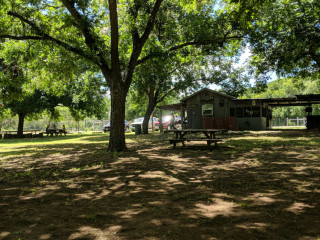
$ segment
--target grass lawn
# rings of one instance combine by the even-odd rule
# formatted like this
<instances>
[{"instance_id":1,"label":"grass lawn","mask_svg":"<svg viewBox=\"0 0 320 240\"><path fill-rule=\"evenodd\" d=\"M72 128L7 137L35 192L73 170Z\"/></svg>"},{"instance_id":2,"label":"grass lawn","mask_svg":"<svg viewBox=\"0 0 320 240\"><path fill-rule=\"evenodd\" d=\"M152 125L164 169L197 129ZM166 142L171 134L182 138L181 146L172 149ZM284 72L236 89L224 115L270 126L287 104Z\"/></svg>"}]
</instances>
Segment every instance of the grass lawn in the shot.
<instances>
[{"instance_id":1,"label":"grass lawn","mask_svg":"<svg viewBox=\"0 0 320 240\"><path fill-rule=\"evenodd\" d=\"M128 153L106 153L107 134L75 134L67 136L45 137L40 139L0 140L0 239L100 239L129 239L181 239L185 240L204 239L299 239L304 240L320 238L320 133L303 130L274 130L230 135L212 151L208 151L204 143L186 143L186 148L178 147L174 150L164 138L172 137L167 134L127 135Z\"/></svg>"}]
</instances>

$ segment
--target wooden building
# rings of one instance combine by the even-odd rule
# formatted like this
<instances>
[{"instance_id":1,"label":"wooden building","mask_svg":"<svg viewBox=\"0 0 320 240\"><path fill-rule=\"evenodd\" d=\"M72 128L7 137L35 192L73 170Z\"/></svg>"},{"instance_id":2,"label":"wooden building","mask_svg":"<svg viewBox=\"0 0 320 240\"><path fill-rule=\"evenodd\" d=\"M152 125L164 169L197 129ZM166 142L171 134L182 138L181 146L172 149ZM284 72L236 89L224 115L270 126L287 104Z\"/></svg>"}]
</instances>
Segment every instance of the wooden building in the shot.
<instances>
[{"instance_id":1,"label":"wooden building","mask_svg":"<svg viewBox=\"0 0 320 240\"><path fill-rule=\"evenodd\" d=\"M162 125L161 121L162 117L162 110L181 111L181 118L185 120L186 124L182 127L190 129L218 129L241 130L263 130L271 128L272 114L272 108L279 106L306 106L306 110L308 109L312 111L312 104L320 104L320 94L300 95L290 98L277 98L255 99L240 99L206 88L205 88L189 96L182 99L180 103L169 105L159 107L160 111L160 130L162 129Z\"/></svg>"},{"instance_id":2,"label":"wooden building","mask_svg":"<svg viewBox=\"0 0 320 240\"><path fill-rule=\"evenodd\" d=\"M220 128L237 129L236 122L236 118L230 118L230 113L229 109L232 104L232 100L234 97L212 90L205 88L181 100L181 104L186 107L185 108L187 123L186 127L191 129L214 128Z\"/></svg>"}]
</instances>

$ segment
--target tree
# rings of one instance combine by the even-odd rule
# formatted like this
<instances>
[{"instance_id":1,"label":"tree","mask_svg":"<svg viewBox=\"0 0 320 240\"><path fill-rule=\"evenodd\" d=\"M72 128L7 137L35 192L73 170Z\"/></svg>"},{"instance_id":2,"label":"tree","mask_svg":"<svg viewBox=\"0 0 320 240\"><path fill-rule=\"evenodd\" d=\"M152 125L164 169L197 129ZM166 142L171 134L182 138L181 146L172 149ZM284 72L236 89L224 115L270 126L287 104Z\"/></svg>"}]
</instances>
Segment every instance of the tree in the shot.
<instances>
[{"instance_id":1,"label":"tree","mask_svg":"<svg viewBox=\"0 0 320 240\"><path fill-rule=\"evenodd\" d=\"M77 121L83 120L85 117L94 116L98 118L98 119L102 119L106 114L108 112L109 104L107 104L106 94L107 90L106 88L101 88L102 82L102 78L98 77L93 73L89 72L89 73L79 76L75 79L67 84L63 92L59 97L59 102L65 106L69 108L72 117Z\"/></svg>"},{"instance_id":2,"label":"tree","mask_svg":"<svg viewBox=\"0 0 320 240\"><path fill-rule=\"evenodd\" d=\"M148 124L150 117L156 106L170 96L177 96L183 93L187 90L192 91L198 90L202 87L207 86L211 84L215 84L221 87L221 91L236 97L244 92L249 85L249 76L244 67L234 67L234 64L241 53L242 46L237 44L230 44L208 55L207 51L194 55L190 54L182 56L178 54L170 58L163 58L151 60L137 68L138 70L133 82L132 87L137 96L135 99L141 102L142 96L147 96L147 105L144 117L143 126L143 132L148 134ZM210 50L214 50L213 46Z\"/></svg>"},{"instance_id":3,"label":"tree","mask_svg":"<svg viewBox=\"0 0 320 240\"><path fill-rule=\"evenodd\" d=\"M121 151L126 150L124 130L125 102L136 66L156 57L176 51L186 52L203 50L210 51L210 46L222 46L228 42L237 40L242 35L233 30L229 20L227 10L217 10L214 0L197 1L181 0L151 0L147 1L135 0L109 0L105 2L83 0L79 1L64 0L60 1L33 1L15 2L4 0L3 6L0 11L0 38L11 39L21 41L29 40L42 42L48 46L55 44L66 50L74 56L81 57L98 67L105 79L111 94L111 130L108 151ZM208 48L200 49L204 46Z\"/></svg>"},{"instance_id":4,"label":"tree","mask_svg":"<svg viewBox=\"0 0 320 240\"><path fill-rule=\"evenodd\" d=\"M289 1L281 0L275 1L264 1L258 10L249 12L253 20L246 27L250 38L251 50L253 54L252 62L255 64L259 73L263 73L275 71L280 76L309 76L313 74L319 75L320 65L320 27L319 23L320 5L320 1L298 0ZM243 2L242 8L250 9L250 7Z\"/></svg>"},{"instance_id":5,"label":"tree","mask_svg":"<svg viewBox=\"0 0 320 240\"><path fill-rule=\"evenodd\" d=\"M215 81L217 85L221 88L220 91L224 93L237 98L238 97L244 94L250 86L250 79L251 77L246 68L242 67L236 67L232 66L232 63L228 63L224 65L219 65L221 66L220 71L220 75L218 79L218 81Z\"/></svg>"},{"instance_id":6,"label":"tree","mask_svg":"<svg viewBox=\"0 0 320 240\"><path fill-rule=\"evenodd\" d=\"M96 70L86 63L80 60L72 61L68 61L62 67L60 61L64 53L63 49L56 49L52 54L48 48L41 49L37 44L26 42L18 44L15 42L5 41L0 46L0 67L0 100L2 100L6 109L11 109L11 113L19 115L18 131L18 135L22 137L23 129L23 124L25 117L34 117L46 110L50 113L52 119L57 115L56 106L60 105L64 105L68 107L74 117L82 117L95 115L100 118L104 115L107 110L108 105L105 104L105 100L106 89L103 85L103 81L100 75L96 73ZM40 60L34 57L40 55ZM64 59L68 59L68 54ZM60 70L65 69L65 71Z\"/></svg>"},{"instance_id":7,"label":"tree","mask_svg":"<svg viewBox=\"0 0 320 240\"><path fill-rule=\"evenodd\" d=\"M55 116L56 112L56 106L61 105L68 106L74 118L79 118L87 116L95 115L99 117L103 115L105 110L104 95L105 91L102 91L99 78L90 74L79 76L68 84L61 88L59 92L47 89L47 92L38 88L34 89L30 87L30 83L26 75L17 62L7 63L2 58L2 67L0 73L0 86L2 90L0 96L3 101L4 109L9 109L13 115L18 115L18 137L23 137L23 131L24 121L27 116L28 118L36 117L44 111L49 111L51 116Z\"/></svg>"},{"instance_id":8,"label":"tree","mask_svg":"<svg viewBox=\"0 0 320 240\"><path fill-rule=\"evenodd\" d=\"M9 110L4 108L3 106L4 105L0 103L0 132L1 132L2 127L8 123L9 121L10 123L10 114Z\"/></svg>"},{"instance_id":9,"label":"tree","mask_svg":"<svg viewBox=\"0 0 320 240\"><path fill-rule=\"evenodd\" d=\"M43 92L37 90L31 94L24 97L23 100L14 100L4 106L9 109L10 109L13 114L17 114L19 119L18 124L18 128L17 133L18 137L22 137L23 135L23 131L24 121L26 117L30 117L43 112L46 108L46 103L43 97Z\"/></svg>"},{"instance_id":10,"label":"tree","mask_svg":"<svg viewBox=\"0 0 320 240\"><path fill-rule=\"evenodd\" d=\"M142 126L142 130L144 134L148 133L148 125L151 115L158 104L162 102L169 96L179 95L179 93L187 88L195 87L195 85L199 84L199 80L195 81L190 75L194 76L196 72L195 66L197 66L190 63L186 64L181 61L174 62L170 59L160 58L162 59L157 59L149 60L148 63L142 65L138 67L138 70L133 82L132 87L134 91L136 91L137 96L139 96L138 101L141 101L141 96L147 96L147 106L144 112L144 120Z\"/></svg>"}]
</instances>

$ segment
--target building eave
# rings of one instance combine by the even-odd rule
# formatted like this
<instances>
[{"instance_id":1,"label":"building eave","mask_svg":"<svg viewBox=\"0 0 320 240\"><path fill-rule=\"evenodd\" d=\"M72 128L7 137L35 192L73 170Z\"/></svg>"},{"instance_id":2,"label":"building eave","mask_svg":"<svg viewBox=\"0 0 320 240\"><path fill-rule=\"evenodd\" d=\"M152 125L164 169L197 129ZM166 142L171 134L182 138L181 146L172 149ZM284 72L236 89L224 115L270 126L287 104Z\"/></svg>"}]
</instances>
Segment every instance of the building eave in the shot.
<instances>
[{"instance_id":1,"label":"building eave","mask_svg":"<svg viewBox=\"0 0 320 240\"><path fill-rule=\"evenodd\" d=\"M230 99L234 99L235 97L219 92L208 88L204 88L200 90L182 99L181 102L185 102L187 100L200 93L206 91L208 91L214 94L222 96Z\"/></svg>"}]
</instances>

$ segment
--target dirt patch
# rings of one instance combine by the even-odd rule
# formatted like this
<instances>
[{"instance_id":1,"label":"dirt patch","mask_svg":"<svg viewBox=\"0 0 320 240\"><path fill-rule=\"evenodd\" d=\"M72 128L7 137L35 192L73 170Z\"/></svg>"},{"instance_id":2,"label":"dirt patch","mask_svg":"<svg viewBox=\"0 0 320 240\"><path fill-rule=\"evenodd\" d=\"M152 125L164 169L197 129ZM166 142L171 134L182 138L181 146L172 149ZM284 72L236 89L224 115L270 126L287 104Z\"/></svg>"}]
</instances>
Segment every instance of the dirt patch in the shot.
<instances>
[{"instance_id":1,"label":"dirt patch","mask_svg":"<svg viewBox=\"0 0 320 240\"><path fill-rule=\"evenodd\" d=\"M206 239L320 239L320 138L318 134L311 135L304 131L269 131L230 136L210 152L205 146L189 144L186 148L179 147L174 150L166 141L160 141L161 135L140 136L128 135L129 152L113 154L107 153L105 143L100 142L105 136L94 135L91 142L68 144L44 144L31 151L26 140L26 145L14 150L0 153L0 239Z\"/></svg>"}]
</instances>

